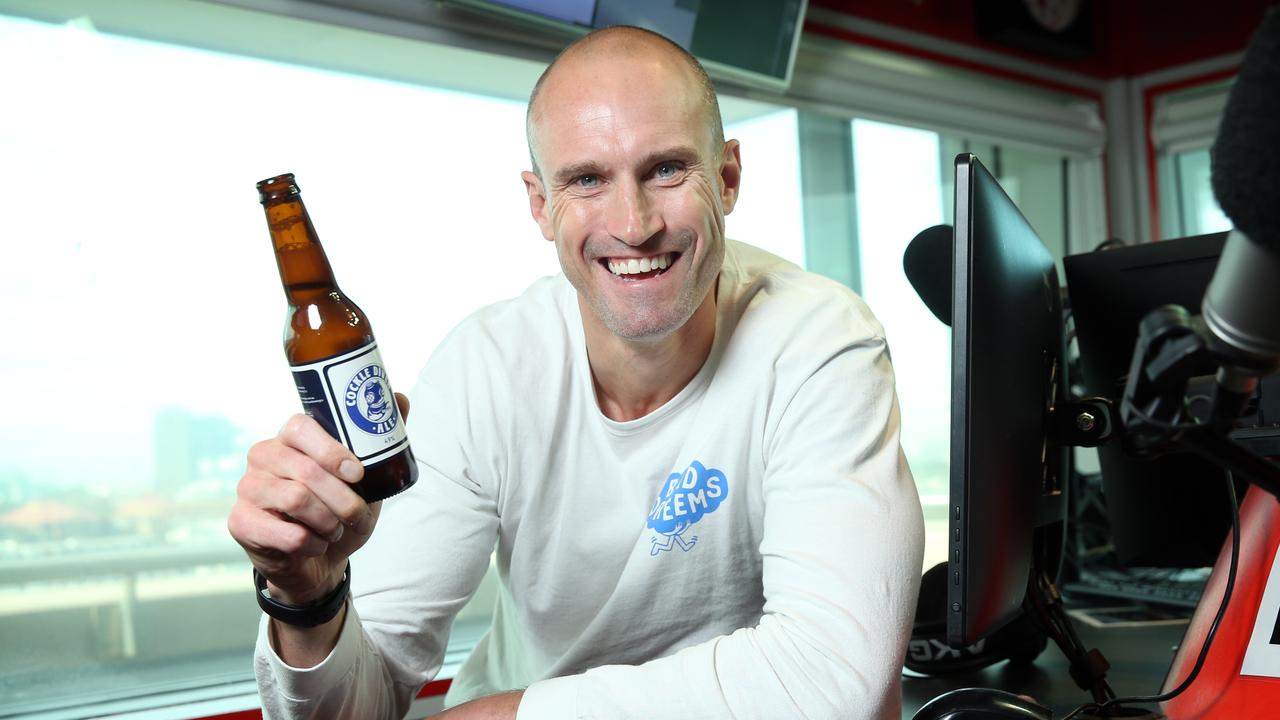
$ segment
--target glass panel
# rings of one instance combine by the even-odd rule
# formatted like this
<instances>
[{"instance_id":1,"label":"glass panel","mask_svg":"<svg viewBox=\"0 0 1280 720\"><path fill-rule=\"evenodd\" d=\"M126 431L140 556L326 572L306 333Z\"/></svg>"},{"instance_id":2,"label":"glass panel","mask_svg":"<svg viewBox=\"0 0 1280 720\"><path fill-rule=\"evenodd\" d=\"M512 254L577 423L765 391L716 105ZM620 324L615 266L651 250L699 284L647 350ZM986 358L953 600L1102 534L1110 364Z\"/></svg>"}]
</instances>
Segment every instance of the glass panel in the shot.
<instances>
[{"instance_id":1,"label":"glass panel","mask_svg":"<svg viewBox=\"0 0 1280 720\"><path fill-rule=\"evenodd\" d=\"M1172 200L1177 206L1181 222L1179 235L1164 233L1165 237L1189 236L1231 230L1232 224L1219 207L1211 186L1211 166L1210 149L1205 148L1174 155L1176 182L1176 195Z\"/></svg>"},{"instance_id":2,"label":"glass panel","mask_svg":"<svg viewBox=\"0 0 1280 720\"><path fill-rule=\"evenodd\" d=\"M884 326L895 368L902 419L902 443L926 509L926 568L945 560L946 548L950 415L950 332L919 299L902 270L903 253L912 238L924 228L944 222L944 201L939 167L940 139L936 132L856 119L853 123L854 163L857 217L862 274L862 294Z\"/></svg>"},{"instance_id":3,"label":"glass panel","mask_svg":"<svg viewBox=\"0 0 1280 720\"><path fill-rule=\"evenodd\" d=\"M8 413L0 424L0 630L0 714L248 678L258 615L243 554L224 527L248 447L300 408L279 346L284 304L254 183L267 175L295 171L340 282L373 319L390 376L406 391L431 349L464 316L480 306L518 293L538 276L559 272L555 253L531 221L519 173L528 166L522 103L96 33L88 19L59 26L0 15L0 62L25 72L0 74L0 95L14 112L0 126L0 195L15 199L0 216L10 261L0 265L0 314L12 338L0 348L0 375L13 386L40 388L37 413ZM749 174L742 202L726 222L730 235L803 263L795 110L725 98L727 133L742 140ZM494 598L492 572L460 617L455 640L473 639L488 623Z\"/></svg>"},{"instance_id":4,"label":"glass panel","mask_svg":"<svg viewBox=\"0 0 1280 720\"><path fill-rule=\"evenodd\" d=\"M738 204L726 220L726 233L728 237L756 246L803 267L805 260L798 145L797 113L794 109L766 106L769 110L755 117L738 121L729 120L733 108L741 102L729 97L722 97L721 102L726 117L725 126L726 137L740 140L744 179Z\"/></svg>"},{"instance_id":5,"label":"glass panel","mask_svg":"<svg viewBox=\"0 0 1280 720\"><path fill-rule=\"evenodd\" d=\"M999 169L996 175L1003 188L1018 207L1057 261L1060 282L1063 274L1061 262L1066 246L1064 170L1064 158L1060 155L1014 147L1001 147L998 152Z\"/></svg>"},{"instance_id":6,"label":"glass panel","mask_svg":"<svg viewBox=\"0 0 1280 720\"><path fill-rule=\"evenodd\" d=\"M0 631L0 710L61 704L247 676L258 616L243 555L224 526L249 443L274 434L284 418L300 409L279 344L284 304L254 183L267 175L295 171L342 285L373 318L391 377L406 391L429 351L462 316L485 303L515 294L540 275L559 271L555 256L530 219L519 173L525 167L524 104L95 33L85 21L64 27L0 16L0 61L25 71L0 74L0 95L12 112L0 126L0 195L11 199L0 219L10 262L0 263L0 313L11 339L0 347L0 373L12 386L38 388L36 407L0 419Z\"/></svg>"}]
</instances>

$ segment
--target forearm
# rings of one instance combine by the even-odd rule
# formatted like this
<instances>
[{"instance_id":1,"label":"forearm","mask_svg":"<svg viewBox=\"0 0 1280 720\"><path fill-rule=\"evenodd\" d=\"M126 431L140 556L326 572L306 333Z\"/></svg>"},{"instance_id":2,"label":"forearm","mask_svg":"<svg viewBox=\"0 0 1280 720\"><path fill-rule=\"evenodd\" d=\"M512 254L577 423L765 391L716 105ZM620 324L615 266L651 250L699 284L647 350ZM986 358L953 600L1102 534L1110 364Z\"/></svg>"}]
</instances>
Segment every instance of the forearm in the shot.
<instances>
[{"instance_id":1,"label":"forearm","mask_svg":"<svg viewBox=\"0 0 1280 720\"><path fill-rule=\"evenodd\" d=\"M767 720L790 718L809 720L889 720L900 716L900 665L880 657L875 648L859 647L862 656L853 658L811 638L774 619L759 627L746 629L641 665L614 665L597 668L580 675L557 678L533 684L525 693L521 720L551 720L566 717L606 717L618 720L646 720L657 717L694 717L710 719Z\"/></svg>"},{"instance_id":2,"label":"forearm","mask_svg":"<svg viewBox=\"0 0 1280 720\"><path fill-rule=\"evenodd\" d=\"M845 600L798 587L777 601L777 612L767 612L758 624L640 665L609 665L580 674L535 683L526 690L521 709L521 720L550 720L563 717L607 717L621 720L676 716L708 718L768 719L777 718L886 720L900 716L900 678L903 654L909 634L914 582L885 582L885 578L867 577L864 591Z\"/></svg>"},{"instance_id":3,"label":"forearm","mask_svg":"<svg viewBox=\"0 0 1280 720\"><path fill-rule=\"evenodd\" d=\"M390 720L403 717L415 692L426 678L387 661L387 655L376 648L364 629L357 609L348 603L334 646L328 654L311 667L292 667L274 651L272 621L262 621L255 661L255 670L265 718L276 720L327 718L334 720Z\"/></svg>"},{"instance_id":4,"label":"forearm","mask_svg":"<svg viewBox=\"0 0 1280 720\"><path fill-rule=\"evenodd\" d=\"M432 720L515 720L522 696L524 691L515 691L476 699L433 716Z\"/></svg>"},{"instance_id":5,"label":"forearm","mask_svg":"<svg viewBox=\"0 0 1280 720\"><path fill-rule=\"evenodd\" d=\"M272 619L269 623L269 638L272 646L279 658L286 664L295 668L311 668L316 666L332 653L341 632L349 605L349 601L333 619L321 625L309 628L298 627Z\"/></svg>"}]
</instances>

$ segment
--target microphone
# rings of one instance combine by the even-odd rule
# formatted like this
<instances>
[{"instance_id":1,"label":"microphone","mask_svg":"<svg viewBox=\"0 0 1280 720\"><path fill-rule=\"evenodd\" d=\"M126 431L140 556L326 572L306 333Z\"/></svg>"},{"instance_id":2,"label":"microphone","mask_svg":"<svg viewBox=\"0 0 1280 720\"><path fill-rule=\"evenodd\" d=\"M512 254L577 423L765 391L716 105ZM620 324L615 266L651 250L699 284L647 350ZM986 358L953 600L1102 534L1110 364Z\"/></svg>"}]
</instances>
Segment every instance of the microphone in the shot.
<instances>
[{"instance_id":1,"label":"microphone","mask_svg":"<svg viewBox=\"0 0 1280 720\"><path fill-rule=\"evenodd\" d=\"M1280 244L1280 12L1269 11L1251 41L1225 107L1212 150L1211 181L1217 201L1235 227L1230 233L1202 303L1201 313L1208 332L1208 347L1221 360L1213 414L1214 425L1228 431L1257 385L1257 378L1280 369Z\"/></svg>"},{"instance_id":2,"label":"microphone","mask_svg":"<svg viewBox=\"0 0 1280 720\"><path fill-rule=\"evenodd\" d=\"M928 309L942 322L949 327L952 323L952 262L954 230L951 225L935 225L918 233L909 244L903 255L903 267L908 280Z\"/></svg>"}]
</instances>

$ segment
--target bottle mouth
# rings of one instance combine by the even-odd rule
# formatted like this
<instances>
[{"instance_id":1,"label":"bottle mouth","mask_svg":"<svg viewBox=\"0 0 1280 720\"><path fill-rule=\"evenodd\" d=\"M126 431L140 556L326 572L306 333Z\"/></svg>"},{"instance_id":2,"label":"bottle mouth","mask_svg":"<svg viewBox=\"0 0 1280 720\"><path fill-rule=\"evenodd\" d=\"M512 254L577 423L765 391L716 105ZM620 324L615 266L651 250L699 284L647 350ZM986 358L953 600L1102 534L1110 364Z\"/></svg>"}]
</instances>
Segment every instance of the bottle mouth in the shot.
<instances>
[{"instance_id":1,"label":"bottle mouth","mask_svg":"<svg viewBox=\"0 0 1280 720\"><path fill-rule=\"evenodd\" d=\"M261 203L266 203L270 201L297 196L301 192L292 173L286 173L261 180L257 184Z\"/></svg>"}]
</instances>

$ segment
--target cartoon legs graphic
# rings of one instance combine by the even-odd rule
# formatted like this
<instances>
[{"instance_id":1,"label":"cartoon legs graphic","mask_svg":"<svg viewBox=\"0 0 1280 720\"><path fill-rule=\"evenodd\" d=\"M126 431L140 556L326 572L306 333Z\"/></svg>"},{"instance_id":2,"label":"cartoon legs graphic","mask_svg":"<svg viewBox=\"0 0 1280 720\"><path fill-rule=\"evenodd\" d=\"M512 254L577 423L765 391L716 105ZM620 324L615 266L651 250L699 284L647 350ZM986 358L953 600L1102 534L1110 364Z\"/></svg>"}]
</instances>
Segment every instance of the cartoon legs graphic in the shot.
<instances>
[{"instance_id":1,"label":"cartoon legs graphic","mask_svg":"<svg viewBox=\"0 0 1280 720\"><path fill-rule=\"evenodd\" d=\"M693 536L688 540L683 539L683 529L679 532L666 535L653 537L652 542L651 555L657 555L662 551L667 551L672 549L674 545L678 545L682 550L688 552L696 543L699 537Z\"/></svg>"}]
</instances>

